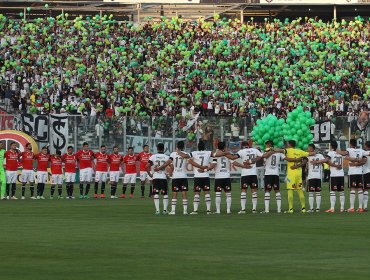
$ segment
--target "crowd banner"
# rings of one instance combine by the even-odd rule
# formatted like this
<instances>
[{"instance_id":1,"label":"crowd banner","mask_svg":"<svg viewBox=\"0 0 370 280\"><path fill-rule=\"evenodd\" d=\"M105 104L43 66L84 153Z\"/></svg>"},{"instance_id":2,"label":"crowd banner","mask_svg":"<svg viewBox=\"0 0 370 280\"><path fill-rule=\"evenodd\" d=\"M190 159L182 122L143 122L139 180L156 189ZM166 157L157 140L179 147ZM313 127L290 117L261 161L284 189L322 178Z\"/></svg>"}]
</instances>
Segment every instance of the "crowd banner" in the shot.
<instances>
[{"instance_id":1,"label":"crowd banner","mask_svg":"<svg viewBox=\"0 0 370 280\"><path fill-rule=\"evenodd\" d=\"M51 153L55 153L57 149L58 151L59 149L62 153L62 154L66 152L67 151L68 141L67 136L68 138L68 115L66 114L62 114L58 115L50 115L50 124L49 128L50 138L50 146L49 148Z\"/></svg>"}]
</instances>

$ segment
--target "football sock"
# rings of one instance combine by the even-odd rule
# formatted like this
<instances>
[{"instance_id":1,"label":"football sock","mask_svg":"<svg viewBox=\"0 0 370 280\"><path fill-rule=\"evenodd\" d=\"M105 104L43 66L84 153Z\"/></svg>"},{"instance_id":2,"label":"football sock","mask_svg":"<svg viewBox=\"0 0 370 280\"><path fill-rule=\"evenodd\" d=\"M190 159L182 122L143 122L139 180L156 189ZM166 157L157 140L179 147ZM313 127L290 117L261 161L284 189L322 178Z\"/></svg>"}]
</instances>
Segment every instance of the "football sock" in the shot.
<instances>
[{"instance_id":1,"label":"football sock","mask_svg":"<svg viewBox=\"0 0 370 280\"><path fill-rule=\"evenodd\" d=\"M175 198L173 198L171 202L171 212L175 212L176 210L177 199Z\"/></svg>"},{"instance_id":2,"label":"football sock","mask_svg":"<svg viewBox=\"0 0 370 280\"><path fill-rule=\"evenodd\" d=\"M41 183L38 183L37 186L37 196L40 196L41 190Z\"/></svg>"},{"instance_id":3,"label":"football sock","mask_svg":"<svg viewBox=\"0 0 370 280\"><path fill-rule=\"evenodd\" d=\"M305 209L305 198L304 193L302 189L298 189L297 191L298 193L301 205L301 208L304 209Z\"/></svg>"},{"instance_id":4,"label":"football sock","mask_svg":"<svg viewBox=\"0 0 370 280\"><path fill-rule=\"evenodd\" d=\"M72 198L73 194L74 184L72 183L70 183L70 195Z\"/></svg>"},{"instance_id":5,"label":"football sock","mask_svg":"<svg viewBox=\"0 0 370 280\"><path fill-rule=\"evenodd\" d=\"M221 203L221 192L216 192L215 205L216 203L216 213L220 213Z\"/></svg>"},{"instance_id":6,"label":"football sock","mask_svg":"<svg viewBox=\"0 0 370 280\"><path fill-rule=\"evenodd\" d=\"M21 189L22 197L25 196L25 192L26 186L24 185L22 185Z\"/></svg>"},{"instance_id":7,"label":"football sock","mask_svg":"<svg viewBox=\"0 0 370 280\"><path fill-rule=\"evenodd\" d=\"M368 192L366 189L363 194L363 208L366 209L368 208Z\"/></svg>"},{"instance_id":8,"label":"football sock","mask_svg":"<svg viewBox=\"0 0 370 280\"><path fill-rule=\"evenodd\" d=\"M258 193L256 192L252 192L252 206L253 208L251 209L255 210L257 206Z\"/></svg>"},{"instance_id":9,"label":"football sock","mask_svg":"<svg viewBox=\"0 0 370 280\"><path fill-rule=\"evenodd\" d=\"M355 194L356 194L355 190L351 190L350 193L350 209L354 209L355 199Z\"/></svg>"},{"instance_id":10,"label":"football sock","mask_svg":"<svg viewBox=\"0 0 370 280\"><path fill-rule=\"evenodd\" d=\"M83 194L83 185L82 182L79 186L80 192L81 197Z\"/></svg>"},{"instance_id":11,"label":"football sock","mask_svg":"<svg viewBox=\"0 0 370 280\"><path fill-rule=\"evenodd\" d=\"M90 188L90 184L87 184L86 186L85 195L88 195Z\"/></svg>"},{"instance_id":12,"label":"football sock","mask_svg":"<svg viewBox=\"0 0 370 280\"><path fill-rule=\"evenodd\" d=\"M149 195L152 196L153 194L153 186L154 185L150 184L150 190Z\"/></svg>"},{"instance_id":13,"label":"football sock","mask_svg":"<svg viewBox=\"0 0 370 280\"><path fill-rule=\"evenodd\" d=\"M101 194L105 194L105 187L106 183L104 182L102 182L101 189Z\"/></svg>"},{"instance_id":14,"label":"football sock","mask_svg":"<svg viewBox=\"0 0 370 280\"><path fill-rule=\"evenodd\" d=\"M168 205L168 195L164 195L163 198L163 205L164 211L167 211Z\"/></svg>"},{"instance_id":15,"label":"football sock","mask_svg":"<svg viewBox=\"0 0 370 280\"><path fill-rule=\"evenodd\" d=\"M61 196L62 194L62 185L59 185L58 188L58 195Z\"/></svg>"},{"instance_id":16,"label":"football sock","mask_svg":"<svg viewBox=\"0 0 370 280\"><path fill-rule=\"evenodd\" d=\"M98 193L98 184L100 183L96 182L95 181L94 190L94 194L97 195Z\"/></svg>"},{"instance_id":17,"label":"football sock","mask_svg":"<svg viewBox=\"0 0 370 280\"><path fill-rule=\"evenodd\" d=\"M144 196L145 189L145 185L141 185L141 196Z\"/></svg>"},{"instance_id":18,"label":"football sock","mask_svg":"<svg viewBox=\"0 0 370 280\"><path fill-rule=\"evenodd\" d=\"M116 194L116 188L117 190L116 183L115 182L111 182L111 196L115 196Z\"/></svg>"},{"instance_id":19,"label":"football sock","mask_svg":"<svg viewBox=\"0 0 370 280\"><path fill-rule=\"evenodd\" d=\"M55 191L55 186L53 185L51 186L50 195L53 196Z\"/></svg>"},{"instance_id":20,"label":"football sock","mask_svg":"<svg viewBox=\"0 0 370 280\"><path fill-rule=\"evenodd\" d=\"M320 209L321 205L321 192L316 192L316 209Z\"/></svg>"},{"instance_id":21,"label":"football sock","mask_svg":"<svg viewBox=\"0 0 370 280\"><path fill-rule=\"evenodd\" d=\"M244 211L246 207L246 192L241 192L241 210L242 210Z\"/></svg>"},{"instance_id":22,"label":"football sock","mask_svg":"<svg viewBox=\"0 0 370 280\"><path fill-rule=\"evenodd\" d=\"M160 211L159 204L160 203L159 200L159 195L158 194L154 194L154 202L156 210L158 213Z\"/></svg>"},{"instance_id":23,"label":"football sock","mask_svg":"<svg viewBox=\"0 0 370 280\"><path fill-rule=\"evenodd\" d=\"M314 209L314 194L313 192L309 192L309 206L311 210Z\"/></svg>"},{"instance_id":24,"label":"football sock","mask_svg":"<svg viewBox=\"0 0 370 280\"><path fill-rule=\"evenodd\" d=\"M359 208L362 208L363 206L363 190L361 189L359 190L358 191L358 196L359 204Z\"/></svg>"},{"instance_id":25,"label":"football sock","mask_svg":"<svg viewBox=\"0 0 370 280\"><path fill-rule=\"evenodd\" d=\"M293 197L294 191L290 189L288 191L288 200L289 210L293 210Z\"/></svg>"},{"instance_id":26,"label":"football sock","mask_svg":"<svg viewBox=\"0 0 370 280\"><path fill-rule=\"evenodd\" d=\"M183 199L183 209L184 213L187 213L188 209L188 200L187 199Z\"/></svg>"},{"instance_id":27,"label":"football sock","mask_svg":"<svg viewBox=\"0 0 370 280\"><path fill-rule=\"evenodd\" d=\"M40 196L43 196L44 191L45 187L45 183L41 183L40 190Z\"/></svg>"},{"instance_id":28,"label":"football sock","mask_svg":"<svg viewBox=\"0 0 370 280\"><path fill-rule=\"evenodd\" d=\"M131 186L131 188L130 193L133 194L134 194L135 188L135 186Z\"/></svg>"},{"instance_id":29,"label":"football sock","mask_svg":"<svg viewBox=\"0 0 370 280\"><path fill-rule=\"evenodd\" d=\"M265 206L265 212L269 212L270 196L270 192L265 192L265 198L264 196Z\"/></svg>"},{"instance_id":30,"label":"football sock","mask_svg":"<svg viewBox=\"0 0 370 280\"><path fill-rule=\"evenodd\" d=\"M330 209L335 209L336 197L336 193L334 191L330 191Z\"/></svg>"},{"instance_id":31,"label":"football sock","mask_svg":"<svg viewBox=\"0 0 370 280\"><path fill-rule=\"evenodd\" d=\"M206 207L207 211L211 211L211 195L209 194L205 194Z\"/></svg>"},{"instance_id":32,"label":"football sock","mask_svg":"<svg viewBox=\"0 0 370 280\"><path fill-rule=\"evenodd\" d=\"M195 194L194 197L193 206L194 204L194 211L197 212L198 210L200 198L199 194Z\"/></svg>"},{"instance_id":33,"label":"football sock","mask_svg":"<svg viewBox=\"0 0 370 280\"><path fill-rule=\"evenodd\" d=\"M10 184L6 184L6 192L7 196L10 196Z\"/></svg>"},{"instance_id":34,"label":"football sock","mask_svg":"<svg viewBox=\"0 0 370 280\"><path fill-rule=\"evenodd\" d=\"M122 193L125 194L127 189L127 186L125 185L123 185L122 189Z\"/></svg>"},{"instance_id":35,"label":"football sock","mask_svg":"<svg viewBox=\"0 0 370 280\"><path fill-rule=\"evenodd\" d=\"M340 206L341 210L344 210L345 202L345 195L344 191L341 191L340 194Z\"/></svg>"},{"instance_id":36,"label":"football sock","mask_svg":"<svg viewBox=\"0 0 370 280\"><path fill-rule=\"evenodd\" d=\"M231 213L231 204L232 200L231 193L229 192L227 193L226 194L226 199L227 209L227 213Z\"/></svg>"},{"instance_id":37,"label":"football sock","mask_svg":"<svg viewBox=\"0 0 370 280\"><path fill-rule=\"evenodd\" d=\"M276 195L277 211L277 212L281 212L281 193L279 192L277 192Z\"/></svg>"},{"instance_id":38,"label":"football sock","mask_svg":"<svg viewBox=\"0 0 370 280\"><path fill-rule=\"evenodd\" d=\"M16 183L12 183L12 187L11 192L12 193L11 196L15 196L16 194Z\"/></svg>"},{"instance_id":39,"label":"football sock","mask_svg":"<svg viewBox=\"0 0 370 280\"><path fill-rule=\"evenodd\" d=\"M35 188L33 184L31 185L30 186L31 197L35 196L34 195L34 192Z\"/></svg>"},{"instance_id":40,"label":"football sock","mask_svg":"<svg viewBox=\"0 0 370 280\"><path fill-rule=\"evenodd\" d=\"M68 197L72 196L70 194L70 183L67 183L66 186L67 197Z\"/></svg>"}]
</instances>

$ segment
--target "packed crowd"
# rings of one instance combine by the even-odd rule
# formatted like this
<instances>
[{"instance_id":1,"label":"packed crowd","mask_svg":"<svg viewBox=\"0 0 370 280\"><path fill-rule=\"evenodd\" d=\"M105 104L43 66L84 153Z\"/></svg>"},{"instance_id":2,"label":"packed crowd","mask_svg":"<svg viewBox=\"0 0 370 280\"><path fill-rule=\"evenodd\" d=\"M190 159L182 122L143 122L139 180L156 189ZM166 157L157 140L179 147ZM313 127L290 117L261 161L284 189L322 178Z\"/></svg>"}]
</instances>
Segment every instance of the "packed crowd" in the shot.
<instances>
[{"instance_id":1,"label":"packed crowd","mask_svg":"<svg viewBox=\"0 0 370 280\"><path fill-rule=\"evenodd\" d=\"M326 118L330 115L346 115L350 107L353 112L358 112L369 106L367 99L370 92L370 69L369 42L370 22L359 17L350 22L345 20L329 22L309 18L280 21L276 19L259 23L252 21L242 24L238 21L215 18L212 22L201 21L187 22L179 18L163 19L159 22L148 21L141 25L118 22L111 16L68 19L68 13L54 17L47 17L34 20L16 20L0 15L0 92L6 108L36 113L65 112L95 116L104 115L110 117L125 115L143 116L148 115L186 117L200 111L202 115L257 116L270 112L283 117L300 102L318 118Z\"/></svg>"}]
</instances>

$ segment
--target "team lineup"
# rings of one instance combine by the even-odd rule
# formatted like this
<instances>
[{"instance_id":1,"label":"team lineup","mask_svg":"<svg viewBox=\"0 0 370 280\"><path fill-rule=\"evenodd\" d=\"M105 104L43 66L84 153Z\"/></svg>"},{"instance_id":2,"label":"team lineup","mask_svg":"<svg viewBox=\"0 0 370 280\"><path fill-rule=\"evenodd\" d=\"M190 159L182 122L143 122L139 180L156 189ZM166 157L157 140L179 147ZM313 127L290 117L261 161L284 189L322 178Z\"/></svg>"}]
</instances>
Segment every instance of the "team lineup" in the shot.
<instances>
[{"instance_id":1,"label":"team lineup","mask_svg":"<svg viewBox=\"0 0 370 280\"><path fill-rule=\"evenodd\" d=\"M249 146L248 142L242 142L241 150L236 153L227 152L226 142L219 142L216 151L207 151L202 140L198 144L198 150L190 153L184 152L184 141L178 141L176 150L168 156L164 152L164 143L157 144L157 154L151 154L148 145L144 145L141 153L135 155L133 147L129 147L126 155L122 157L117 146L113 147L113 153L108 155L106 146L102 145L99 152L95 153L89 149L88 143L83 143L83 148L75 153L72 146L67 147L67 153L63 154L59 151L51 155L46 146L36 155L32 150L32 144L27 144L24 152L19 151L15 142L11 143L10 150L5 151L0 141L0 164L1 200L16 199L16 184L19 168L22 168L20 179L21 183L21 198L25 199L26 185L29 184L31 199L45 199L44 192L48 176L48 167L51 171L51 179L50 198L53 199L56 189L60 200L63 196L63 182L65 180L67 199L73 199L74 186L76 179L76 170L79 169L79 198L88 198L91 185L94 179L94 198L105 198L106 183L109 177L111 199L116 199L121 173L124 173L121 198L125 198L128 186L130 189L130 199L134 196L137 174L137 164L139 164L141 187L141 197L144 198L146 183L150 185L150 196L154 200L155 214L164 214L175 215L179 192L181 193L183 214L188 214L188 199L187 194L189 189L187 163L194 167L194 191L192 216L198 214L201 192L204 192L204 196L207 214L212 214L211 183L210 171L214 171L215 214L221 214L222 192L226 197L226 213L231 214L231 176L230 171L232 166L241 168L240 186L241 190L239 215L246 213L247 197L247 190L251 189L252 199L252 213L257 213L258 192L257 161L264 161L264 210L260 213L270 213L270 192L275 191L277 212L282 213L282 196L280 192L280 163L285 160L287 164L286 185L288 196L288 213L294 213L293 201L294 191L298 194L301 205L300 212L306 212L304 189L308 191L309 208L307 212L320 212L323 165L327 163L330 167L330 208L324 212L334 212L338 192L341 212L355 212L356 192L358 199L357 212L367 212L368 198L368 190L370 186L370 141L365 143L365 150L357 147L356 139L352 139L349 143L350 147L345 151L338 150L338 143L332 140L329 153L317 152L315 145L310 144L306 152L295 148L296 144L293 140L287 142L284 149L273 147L273 141L267 141L265 152ZM350 195L350 207L345 211L345 176L343 168L344 159L348 161L348 171ZM171 210L168 212L169 196L168 183L170 179L172 189ZM37 185L35 191L34 164L37 163ZM160 206L160 195L162 195L162 213Z\"/></svg>"}]
</instances>

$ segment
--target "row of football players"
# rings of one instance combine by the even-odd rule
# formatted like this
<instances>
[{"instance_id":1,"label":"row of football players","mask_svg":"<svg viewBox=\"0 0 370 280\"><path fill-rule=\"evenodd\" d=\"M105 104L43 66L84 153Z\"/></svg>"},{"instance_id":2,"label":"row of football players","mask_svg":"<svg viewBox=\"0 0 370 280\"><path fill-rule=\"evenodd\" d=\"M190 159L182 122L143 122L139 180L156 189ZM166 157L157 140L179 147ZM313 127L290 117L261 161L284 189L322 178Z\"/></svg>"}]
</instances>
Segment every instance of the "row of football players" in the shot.
<instances>
[{"instance_id":1,"label":"row of football players","mask_svg":"<svg viewBox=\"0 0 370 280\"><path fill-rule=\"evenodd\" d=\"M194 167L194 197L193 204L194 208L191 214L197 214L200 201L200 193L204 190L207 214L211 214L210 176L209 171L215 169L215 181L214 185L216 210L217 215L221 212L221 202L222 192L226 193L226 212L231 214L231 187L230 168L232 164L241 168L241 195L240 199L241 207L239 214L246 213L246 197L247 189L251 188L252 198L252 212L257 214L258 184L256 161L264 159L265 177L264 213L269 213L270 191L275 190L277 208L277 212L281 213L281 200L279 170L281 161L286 160L293 165L288 164L287 177L288 198L291 204L293 200L289 198L289 190L302 190L302 166L307 165L307 187L309 194L309 212L320 212L321 198L322 164L327 163L330 167L330 208L325 212L334 212L336 201L336 193L339 193L340 201L340 211L345 212L344 177L343 163L345 159L349 161L349 170L350 206L347 212L354 212L356 191L358 195L358 212L363 212L367 210L368 200L368 191L370 187L370 161L369 152L356 147L357 143L353 138L350 142L350 147L345 151L339 151L337 142L333 141L329 152L324 155L316 152L313 144L309 145L307 152L294 153L295 149L295 141L288 141L287 149L274 149L272 141L266 141L266 150L263 154L260 150L248 146L247 142L242 143L242 148L237 154L232 154L226 151L226 146L224 142L219 142L217 152L206 151L203 142L198 143L198 151L187 153L183 152L184 142L178 142L176 151L169 156L165 155L163 143L157 146L157 153L151 156L147 165L147 172L153 179L153 195L156 213L160 215L160 204L159 195L163 194L163 213L167 215L168 201L168 189L165 169L172 166L172 206L169 214L173 215L176 213L177 197L178 193L182 192L183 215L188 213L188 200L186 194L188 190L188 182L186 170L186 160ZM304 196L302 192L303 198L301 211L306 213ZM365 144L366 150L370 150L370 141ZM287 212L293 213L292 203ZM239 157L242 161L236 161ZM316 209L314 206L316 197ZM295 154L299 156L291 156Z\"/></svg>"},{"instance_id":2,"label":"row of football players","mask_svg":"<svg viewBox=\"0 0 370 280\"><path fill-rule=\"evenodd\" d=\"M36 154L33 153L31 144L27 144L24 153L17 150L16 143L11 143L10 150L6 151L4 156L6 160L6 198L4 194L2 199L17 199L16 194L17 169L22 165L22 173L20 179L22 183L22 199L25 199L26 183L30 184L31 199L44 199L44 191L45 185L48 175L48 170L49 164L52 175L52 181L50 197L53 198L57 187L58 193L58 198L62 198L63 172L63 165L64 165L67 194L67 198L73 198L73 187L75 182L77 165L79 166L80 176L80 198L88 198L90 187L92 181L93 173L95 172L94 198L98 198L98 192L99 184L101 184L100 198L105 198L105 186L109 172L111 188L111 198L117 198L116 193L118 185L120 170L125 172L122 190L121 198L125 198L127 186L131 184L130 198L133 198L136 182L138 160L140 164L141 196L144 197L145 186L148 176L145 168L151 154L147 145L143 146L143 151L136 156L132 147L128 148L128 154L123 157L119 152L118 147L113 147L113 154L107 154L106 147L102 145L99 152L95 153L89 149L88 143L83 143L83 149L74 154L73 147L69 146L66 153L62 156L60 151L57 151L55 155L50 155L48 151L47 147L43 147L40 153ZM37 196L35 196L34 179L34 160L37 164Z\"/></svg>"}]
</instances>

